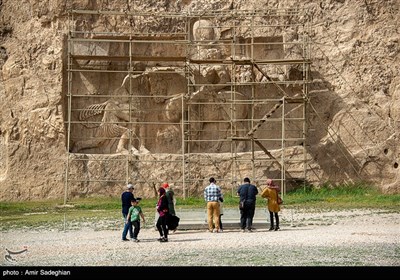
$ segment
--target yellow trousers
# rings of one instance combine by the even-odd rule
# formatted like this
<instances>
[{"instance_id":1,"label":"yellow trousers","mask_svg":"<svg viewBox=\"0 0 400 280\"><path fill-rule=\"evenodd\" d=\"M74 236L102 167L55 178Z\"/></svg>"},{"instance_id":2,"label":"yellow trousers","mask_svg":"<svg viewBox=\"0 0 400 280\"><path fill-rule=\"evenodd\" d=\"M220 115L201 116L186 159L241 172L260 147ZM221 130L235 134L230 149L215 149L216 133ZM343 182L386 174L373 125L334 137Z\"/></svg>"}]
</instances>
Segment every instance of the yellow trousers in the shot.
<instances>
[{"instance_id":1,"label":"yellow trousers","mask_svg":"<svg viewBox=\"0 0 400 280\"><path fill-rule=\"evenodd\" d=\"M214 227L217 231L219 231L220 221L220 207L218 202L216 201L210 201L212 202L207 202L207 213L208 229L211 231L213 231Z\"/></svg>"}]
</instances>

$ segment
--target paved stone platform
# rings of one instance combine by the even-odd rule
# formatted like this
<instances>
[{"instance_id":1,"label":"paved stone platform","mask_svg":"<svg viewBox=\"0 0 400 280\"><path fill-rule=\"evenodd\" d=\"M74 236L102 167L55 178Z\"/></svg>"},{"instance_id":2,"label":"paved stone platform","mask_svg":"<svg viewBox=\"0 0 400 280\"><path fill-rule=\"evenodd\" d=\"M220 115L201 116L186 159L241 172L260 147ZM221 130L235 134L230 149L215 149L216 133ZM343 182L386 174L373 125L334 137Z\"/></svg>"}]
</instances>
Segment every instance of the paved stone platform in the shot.
<instances>
[{"instance_id":1,"label":"paved stone platform","mask_svg":"<svg viewBox=\"0 0 400 280\"><path fill-rule=\"evenodd\" d=\"M176 214L180 219L178 230L202 229L206 230L208 228L207 223L207 214L206 209L182 209L176 208ZM240 229L240 210L231 208L224 208L222 217L223 229ZM256 208L255 215L253 221L253 226L255 229L260 228L265 228L269 227L269 214L266 208L262 207L263 208Z\"/></svg>"}]
</instances>

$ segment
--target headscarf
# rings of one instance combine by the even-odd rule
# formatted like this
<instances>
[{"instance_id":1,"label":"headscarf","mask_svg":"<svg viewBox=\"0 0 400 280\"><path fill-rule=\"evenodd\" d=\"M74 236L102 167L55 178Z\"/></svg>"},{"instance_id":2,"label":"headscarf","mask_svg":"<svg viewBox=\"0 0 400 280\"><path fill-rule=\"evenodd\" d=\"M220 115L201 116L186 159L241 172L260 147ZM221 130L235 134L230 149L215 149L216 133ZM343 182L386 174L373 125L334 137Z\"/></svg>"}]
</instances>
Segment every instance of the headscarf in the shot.
<instances>
[{"instance_id":1,"label":"headscarf","mask_svg":"<svg viewBox=\"0 0 400 280\"><path fill-rule=\"evenodd\" d=\"M160 187L158 191L160 196L160 197L164 194L165 194L166 191L165 190L163 187Z\"/></svg>"},{"instance_id":2,"label":"headscarf","mask_svg":"<svg viewBox=\"0 0 400 280\"><path fill-rule=\"evenodd\" d=\"M280 190L280 187L274 183L272 179L267 179L266 183L267 185L267 187L272 188L279 190Z\"/></svg>"}]
</instances>

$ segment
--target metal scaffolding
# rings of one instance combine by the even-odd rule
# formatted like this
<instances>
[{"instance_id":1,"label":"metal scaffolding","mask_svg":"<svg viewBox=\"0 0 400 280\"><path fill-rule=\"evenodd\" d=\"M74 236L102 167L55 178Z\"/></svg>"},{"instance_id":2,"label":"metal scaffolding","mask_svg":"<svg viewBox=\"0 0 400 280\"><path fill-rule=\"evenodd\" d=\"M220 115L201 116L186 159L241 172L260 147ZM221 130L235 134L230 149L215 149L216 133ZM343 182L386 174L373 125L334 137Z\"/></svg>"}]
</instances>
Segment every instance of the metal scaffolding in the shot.
<instances>
[{"instance_id":1,"label":"metal scaffolding","mask_svg":"<svg viewBox=\"0 0 400 280\"><path fill-rule=\"evenodd\" d=\"M88 192L92 183L105 185L122 184L133 180L154 187L160 183L161 179L137 175L150 168L158 168L161 162L174 166L182 174L168 180L183 186L183 197L191 195L186 186L203 185L207 177L199 175L199 170L223 163L226 171L217 173L220 184L230 184L232 188L241 182L244 169L261 186L268 177L277 181L285 193L287 185L305 182L307 161L306 144L306 108L308 100L309 69L311 60L309 34L311 26L310 20L301 9L269 9L255 11L233 10L183 13L179 14L74 10L69 13L69 27L68 46L66 115L67 145L68 152L65 179L65 202L74 194L72 189L81 189L80 194ZM102 173L91 176L88 168L102 169ZM262 167L267 174L260 176L258 170Z\"/></svg>"}]
</instances>

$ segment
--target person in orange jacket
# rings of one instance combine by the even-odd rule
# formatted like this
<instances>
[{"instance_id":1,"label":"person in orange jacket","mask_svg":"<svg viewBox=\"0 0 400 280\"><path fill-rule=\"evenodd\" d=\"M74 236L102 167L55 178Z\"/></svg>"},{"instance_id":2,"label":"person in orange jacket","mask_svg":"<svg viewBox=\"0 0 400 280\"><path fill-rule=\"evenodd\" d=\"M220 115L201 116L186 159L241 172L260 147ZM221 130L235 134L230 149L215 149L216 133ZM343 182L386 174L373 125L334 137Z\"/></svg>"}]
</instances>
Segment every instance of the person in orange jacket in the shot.
<instances>
[{"instance_id":1,"label":"person in orange jacket","mask_svg":"<svg viewBox=\"0 0 400 280\"><path fill-rule=\"evenodd\" d=\"M271 231L273 230L277 231L280 229L279 224L279 215L280 207L278 203L278 194L280 191L280 187L277 185L275 185L272 179L267 179L267 187L263 189L262 194L261 192L261 197L269 199L267 205L270 216L270 226L269 230ZM274 228L274 215L275 216L275 220L276 224Z\"/></svg>"}]
</instances>

